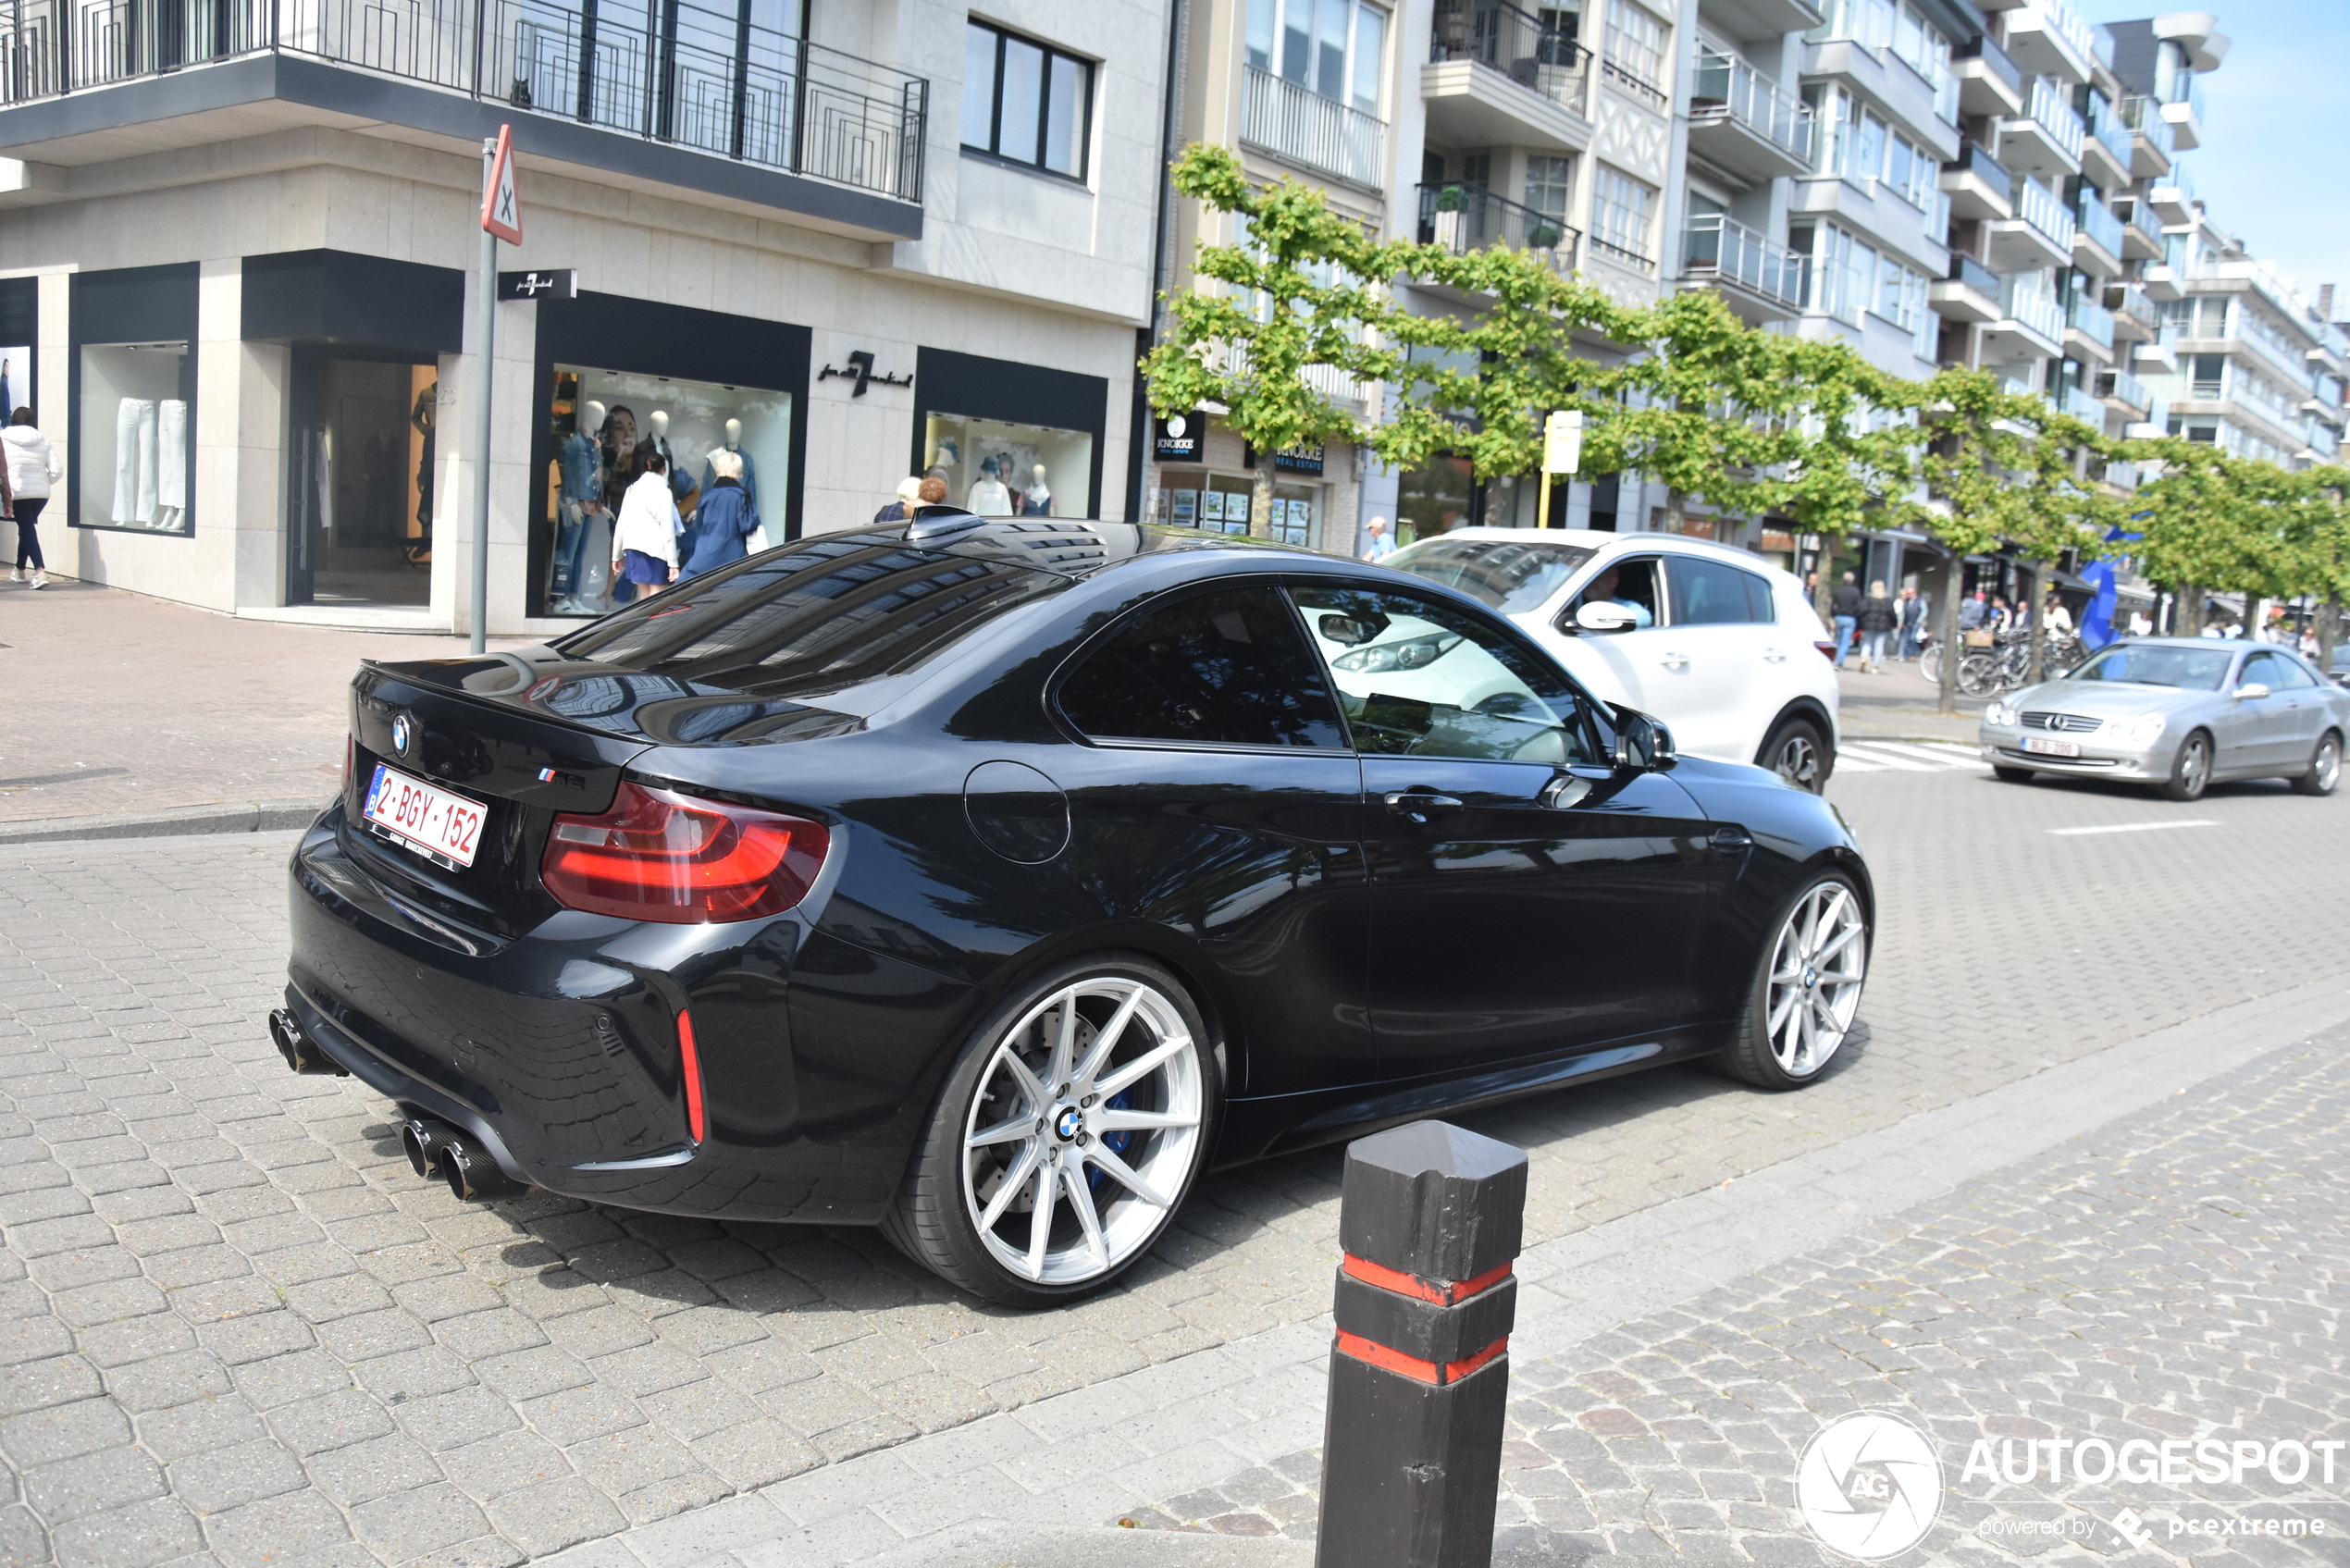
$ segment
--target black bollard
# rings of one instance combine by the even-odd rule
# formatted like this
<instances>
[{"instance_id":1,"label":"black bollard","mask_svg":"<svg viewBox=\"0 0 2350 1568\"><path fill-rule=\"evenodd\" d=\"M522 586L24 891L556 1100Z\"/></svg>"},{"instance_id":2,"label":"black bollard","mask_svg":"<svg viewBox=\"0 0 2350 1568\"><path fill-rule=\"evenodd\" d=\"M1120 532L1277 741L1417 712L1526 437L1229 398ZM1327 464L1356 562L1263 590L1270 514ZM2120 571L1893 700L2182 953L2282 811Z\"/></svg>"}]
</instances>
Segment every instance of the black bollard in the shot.
<instances>
[{"instance_id":1,"label":"black bollard","mask_svg":"<svg viewBox=\"0 0 2350 1568\"><path fill-rule=\"evenodd\" d=\"M1513 1324L1528 1165L1524 1151L1441 1122L1424 1120L1350 1144L1343 1181L1340 1230L1344 1258L1335 1284L1336 1340L1330 1363L1317 1568L1486 1568L1490 1562L1507 1385L1507 1338Z\"/></svg>"}]
</instances>

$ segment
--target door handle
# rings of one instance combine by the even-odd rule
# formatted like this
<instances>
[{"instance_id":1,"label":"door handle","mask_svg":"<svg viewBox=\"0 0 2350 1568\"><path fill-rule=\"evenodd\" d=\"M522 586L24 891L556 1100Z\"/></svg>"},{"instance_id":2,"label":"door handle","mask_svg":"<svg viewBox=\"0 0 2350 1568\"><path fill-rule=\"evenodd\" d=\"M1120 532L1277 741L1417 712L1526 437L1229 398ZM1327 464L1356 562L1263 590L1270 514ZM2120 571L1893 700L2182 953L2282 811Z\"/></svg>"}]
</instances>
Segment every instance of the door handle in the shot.
<instances>
[{"instance_id":1,"label":"door handle","mask_svg":"<svg viewBox=\"0 0 2350 1568\"><path fill-rule=\"evenodd\" d=\"M1465 804L1460 798L1422 791L1399 791L1386 794L1383 798L1387 809L1394 815L1416 818L1430 812L1461 809Z\"/></svg>"},{"instance_id":2,"label":"door handle","mask_svg":"<svg viewBox=\"0 0 2350 1568\"><path fill-rule=\"evenodd\" d=\"M1714 847L1725 852L1732 852L1751 848L1753 842L1751 836L1742 828L1725 826L1716 830L1713 836L1712 842Z\"/></svg>"},{"instance_id":3,"label":"door handle","mask_svg":"<svg viewBox=\"0 0 2350 1568\"><path fill-rule=\"evenodd\" d=\"M1665 652L1659 661L1664 667L1676 669L1685 667L1689 661L1687 654L1679 652Z\"/></svg>"}]
</instances>

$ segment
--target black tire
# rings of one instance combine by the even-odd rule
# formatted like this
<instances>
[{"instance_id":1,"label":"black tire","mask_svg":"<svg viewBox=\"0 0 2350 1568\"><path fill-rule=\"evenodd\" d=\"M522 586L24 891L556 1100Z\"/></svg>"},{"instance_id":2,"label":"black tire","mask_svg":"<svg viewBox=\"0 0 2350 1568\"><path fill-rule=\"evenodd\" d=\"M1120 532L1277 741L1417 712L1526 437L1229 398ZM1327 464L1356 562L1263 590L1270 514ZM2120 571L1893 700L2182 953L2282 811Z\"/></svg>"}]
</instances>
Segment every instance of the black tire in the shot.
<instances>
[{"instance_id":1,"label":"black tire","mask_svg":"<svg viewBox=\"0 0 2350 1568\"><path fill-rule=\"evenodd\" d=\"M1765 927L1764 943L1732 1040L1718 1059L1721 1068L1734 1078L1761 1088L1780 1091L1800 1088L1818 1080L1849 1037L1864 982L1873 932L1866 903L1848 874L1833 869L1812 872L1778 908ZM1818 994L1808 977L1815 974L1825 983L1831 973L1806 958L1795 982L1780 971L1785 945L1799 927L1808 905L1818 895L1838 892L1860 930L1831 957L1849 968L1845 955L1857 951L1858 973L1835 982L1837 995L1828 1011L1843 1019L1834 1040L1812 1059L1781 1047L1773 1026L1775 982L1798 984L1800 992ZM1848 984L1850 991L1849 1006L1842 993Z\"/></svg>"},{"instance_id":2,"label":"black tire","mask_svg":"<svg viewBox=\"0 0 2350 1568\"><path fill-rule=\"evenodd\" d=\"M2306 796L2321 796L2332 794L2339 781L2343 748L2342 736L2329 730L2320 738L2313 751L2308 768L2292 780L2294 789Z\"/></svg>"},{"instance_id":3,"label":"black tire","mask_svg":"<svg viewBox=\"0 0 2350 1568\"><path fill-rule=\"evenodd\" d=\"M977 1027L946 1078L882 1230L905 1255L973 1295L1011 1306L1046 1307L1079 1299L1107 1286L1155 1247L1187 1196L1214 1145L1223 1093L1221 1056L1186 987L1165 968L1139 956L1111 953L1070 961L1046 970L1007 998ZM1125 1105L1127 1091L1103 1095L1099 1111L1074 1076L1066 1086L1042 1082L1050 1074L1023 1042L1048 1043L1059 1013L1046 1010L1064 991L1092 985L1144 988L1158 1000L1136 1004L1127 1023L1097 1077L1112 1078L1119 1068L1170 1043L1176 1028L1185 1039L1132 1093L1159 1092L1166 1105ZM1044 1263L1063 1276L1030 1278L999 1256L1008 1227L1033 1224L1039 1191L1054 1194ZM1120 1110L1182 1114L1181 1080L1186 1070L1197 1102L1187 1150L1181 1130L1101 1133L1089 1118ZM1118 1011L1082 994L1074 1006L1082 1032L1070 1047L1070 1068L1081 1068L1095 1034ZM1099 1163L1107 1154L1140 1167L1163 1204L1149 1203L1110 1179ZM985 1149L966 1149L965 1139L984 1112L991 1130L1033 1124ZM1035 1106L998 1052L1009 1043L1023 1059L1021 1072L1045 1091L1046 1103ZM983 1239L976 1205L1002 1197L1008 1179L1011 1193ZM1083 1183L1084 1226L1071 1183ZM1039 1164L1023 1165L1033 1145L1042 1152ZM1097 1234L1119 1249L1092 1243ZM1073 1131L1056 1131L1066 1116Z\"/></svg>"},{"instance_id":4,"label":"black tire","mask_svg":"<svg viewBox=\"0 0 2350 1568\"><path fill-rule=\"evenodd\" d=\"M1756 756L1756 764L1778 773L1783 779L1812 793L1821 793L1833 772L1835 756L1817 722L1800 716L1786 718L1775 727Z\"/></svg>"},{"instance_id":5,"label":"black tire","mask_svg":"<svg viewBox=\"0 0 2350 1568\"><path fill-rule=\"evenodd\" d=\"M1992 770L1995 779L2002 783L2014 784L2030 784L2036 776L2035 770L1994 764Z\"/></svg>"},{"instance_id":6,"label":"black tire","mask_svg":"<svg viewBox=\"0 0 2350 1568\"><path fill-rule=\"evenodd\" d=\"M2208 732L2199 729L2190 733L2182 743L2175 756L2170 778L2161 787L2163 797L2177 802L2192 802L2201 798L2210 784L2213 762L2213 742Z\"/></svg>"}]
</instances>

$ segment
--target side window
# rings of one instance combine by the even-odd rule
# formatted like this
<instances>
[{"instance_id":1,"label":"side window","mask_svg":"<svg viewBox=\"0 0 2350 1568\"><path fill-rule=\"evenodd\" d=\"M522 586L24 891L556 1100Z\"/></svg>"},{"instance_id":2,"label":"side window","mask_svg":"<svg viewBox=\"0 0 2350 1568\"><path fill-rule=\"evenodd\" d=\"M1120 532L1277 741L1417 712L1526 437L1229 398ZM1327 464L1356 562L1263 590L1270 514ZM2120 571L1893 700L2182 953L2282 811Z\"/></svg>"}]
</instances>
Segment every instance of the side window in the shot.
<instances>
[{"instance_id":1,"label":"side window","mask_svg":"<svg viewBox=\"0 0 2350 1568\"><path fill-rule=\"evenodd\" d=\"M2288 673L2288 661L2264 650L2249 654L2236 683L2239 686L2256 683L2266 685L2273 691L2282 691L2294 684Z\"/></svg>"},{"instance_id":2,"label":"side window","mask_svg":"<svg viewBox=\"0 0 2350 1568\"><path fill-rule=\"evenodd\" d=\"M1061 711L1079 731L1092 738L1342 748L1347 742L1319 662L1309 649L1279 590L1268 586L1233 588L1179 597L1173 602L1144 608L1086 656L1064 681L1058 697Z\"/></svg>"},{"instance_id":3,"label":"side window","mask_svg":"<svg viewBox=\"0 0 2350 1568\"><path fill-rule=\"evenodd\" d=\"M2273 689L2280 690L2307 688L2319 684L2313 674L2297 660L2286 654L2270 654L2270 658L2271 668L2276 678L2270 681Z\"/></svg>"},{"instance_id":4,"label":"side window","mask_svg":"<svg viewBox=\"0 0 2350 1568\"><path fill-rule=\"evenodd\" d=\"M1749 621L1758 623L1775 623L1777 619L1775 597L1771 584L1762 576L1748 573L1739 574L1744 577L1749 609Z\"/></svg>"},{"instance_id":5,"label":"side window","mask_svg":"<svg viewBox=\"0 0 2350 1568\"><path fill-rule=\"evenodd\" d=\"M1757 597L1767 606L1768 586L1760 577L1722 562L1690 556L1675 558L1668 574L1673 623L1676 626L1742 623L1772 618L1753 612Z\"/></svg>"},{"instance_id":6,"label":"side window","mask_svg":"<svg viewBox=\"0 0 2350 1568\"><path fill-rule=\"evenodd\" d=\"M1371 753L1545 762L1595 761L1597 755L1581 706L1561 675L1533 658L1499 628L1457 608L1406 594L1339 588L1296 587L1291 593L1327 666L1359 750Z\"/></svg>"},{"instance_id":7,"label":"side window","mask_svg":"<svg viewBox=\"0 0 2350 1568\"><path fill-rule=\"evenodd\" d=\"M1568 606L1561 621L1564 628L1572 629L1576 613L1586 603L1612 601L1633 610L1637 627L1650 627L1661 623L1662 589L1658 561L1654 558L1636 558L1614 562L1599 572Z\"/></svg>"}]
</instances>

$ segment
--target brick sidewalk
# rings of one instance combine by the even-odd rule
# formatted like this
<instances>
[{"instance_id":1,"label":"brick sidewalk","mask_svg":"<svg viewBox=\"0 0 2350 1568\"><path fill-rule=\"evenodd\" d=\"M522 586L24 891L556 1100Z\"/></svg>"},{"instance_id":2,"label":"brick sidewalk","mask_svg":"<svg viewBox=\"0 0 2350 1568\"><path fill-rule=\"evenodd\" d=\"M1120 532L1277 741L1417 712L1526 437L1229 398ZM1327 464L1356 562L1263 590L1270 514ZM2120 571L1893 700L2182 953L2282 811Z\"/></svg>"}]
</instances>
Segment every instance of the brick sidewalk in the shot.
<instances>
[{"instance_id":1,"label":"brick sidewalk","mask_svg":"<svg viewBox=\"0 0 2350 1568\"><path fill-rule=\"evenodd\" d=\"M236 619L116 589L63 580L40 592L0 584L0 677L7 695L0 706L0 822L142 813L221 803L321 801L333 792L341 769L347 686L361 659L408 660L460 655L468 646L464 638L341 632ZM492 647L522 646L516 639L498 639Z\"/></svg>"}]
</instances>

